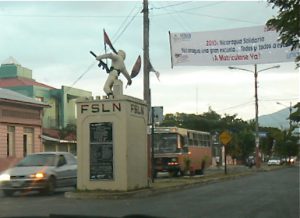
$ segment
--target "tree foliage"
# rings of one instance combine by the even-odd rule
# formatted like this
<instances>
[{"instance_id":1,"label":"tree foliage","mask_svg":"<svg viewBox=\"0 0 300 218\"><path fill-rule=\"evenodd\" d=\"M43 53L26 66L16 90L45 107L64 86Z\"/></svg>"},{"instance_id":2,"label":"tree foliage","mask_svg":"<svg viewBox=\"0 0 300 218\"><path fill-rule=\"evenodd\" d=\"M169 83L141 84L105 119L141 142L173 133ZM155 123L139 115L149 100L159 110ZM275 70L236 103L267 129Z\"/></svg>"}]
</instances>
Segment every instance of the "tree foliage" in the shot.
<instances>
[{"instance_id":1,"label":"tree foliage","mask_svg":"<svg viewBox=\"0 0 300 218\"><path fill-rule=\"evenodd\" d=\"M290 132L285 131L284 130L282 139L276 142L275 151L275 153L283 157L290 157L298 155L299 151L299 147L297 144L297 137L293 136L292 136Z\"/></svg>"},{"instance_id":2,"label":"tree foliage","mask_svg":"<svg viewBox=\"0 0 300 218\"><path fill-rule=\"evenodd\" d=\"M65 139L67 136L74 135L76 136L77 126L74 124L68 124L67 126L59 130L60 137L61 139Z\"/></svg>"},{"instance_id":3,"label":"tree foliage","mask_svg":"<svg viewBox=\"0 0 300 218\"><path fill-rule=\"evenodd\" d=\"M277 16L272 18L267 21L267 26L271 28L275 28L278 33L279 33L281 42L285 45L290 46L292 46L292 50L296 50L300 48L300 41L299 43L300 35L300 21L299 23L300 15L300 0L268 0L268 3L273 4L272 8L277 8L279 9L278 14ZM300 55L298 55L295 61L298 62L300 61ZM298 65L299 67L299 62Z\"/></svg>"},{"instance_id":4,"label":"tree foliage","mask_svg":"<svg viewBox=\"0 0 300 218\"><path fill-rule=\"evenodd\" d=\"M300 121L300 102L299 102L293 107L297 109L296 110L293 114L292 112L289 118L292 122L299 123Z\"/></svg>"}]
</instances>

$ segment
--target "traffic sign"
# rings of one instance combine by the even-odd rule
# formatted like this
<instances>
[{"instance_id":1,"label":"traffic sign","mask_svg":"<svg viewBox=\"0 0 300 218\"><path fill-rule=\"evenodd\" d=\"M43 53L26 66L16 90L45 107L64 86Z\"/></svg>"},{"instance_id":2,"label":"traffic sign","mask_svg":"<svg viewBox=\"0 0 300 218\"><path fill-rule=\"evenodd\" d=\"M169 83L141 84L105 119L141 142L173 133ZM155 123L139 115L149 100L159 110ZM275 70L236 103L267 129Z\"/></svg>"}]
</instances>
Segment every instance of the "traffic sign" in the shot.
<instances>
[{"instance_id":1,"label":"traffic sign","mask_svg":"<svg viewBox=\"0 0 300 218\"><path fill-rule=\"evenodd\" d=\"M222 143L222 144L226 145L230 142L232 138L231 134L227 131L223 131L220 135L219 138Z\"/></svg>"}]
</instances>

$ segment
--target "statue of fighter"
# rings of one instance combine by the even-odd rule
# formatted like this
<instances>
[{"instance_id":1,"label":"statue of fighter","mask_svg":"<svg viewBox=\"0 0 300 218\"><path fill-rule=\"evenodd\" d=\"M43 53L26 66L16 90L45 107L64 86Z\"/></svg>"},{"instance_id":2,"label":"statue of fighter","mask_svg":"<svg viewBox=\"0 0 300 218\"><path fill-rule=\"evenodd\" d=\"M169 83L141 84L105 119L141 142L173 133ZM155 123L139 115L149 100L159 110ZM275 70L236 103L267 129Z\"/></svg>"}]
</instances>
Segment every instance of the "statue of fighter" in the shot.
<instances>
[{"instance_id":1,"label":"statue of fighter","mask_svg":"<svg viewBox=\"0 0 300 218\"><path fill-rule=\"evenodd\" d=\"M106 93L108 97L112 96L113 94L112 88L114 83L118 78L121 72L126 78L128 82L127 85L131 85L132 83L132 78L136 77L138 74L140 70L141 66L141 58L139 55L134 65L130 76L125 66L124 61L126 57L126 53L122 50L120 50L116 53L118 54L112 53L103 54L98 56L93 52L91 50L90 52L99 62L98 66L101 68L106 70L106 71L109 75L106 81L103 89L105 93ZM107 59L107 58L112 60L111 65L110 69L104 61L103 63L102 59Z\"/></svg>"},{"instance_id":2,"label":"statue of fighter","mask_svg":"<svg viewBox=\"0 0 300 218\"><path fill-rule=\"evenodd\" d=\"M109 98L112 94L113 96L112 88L115 81L121 73L126 77L127 81L127 85L131 85L132 81L130 76L125 66L124 61L126 57L126 53L122 50L118 50L117 54L111 53L103 54L95 57L99 61L100 61L99 65L106 69L107 69L107 65L101 60L104 59L111 59L111 66L109 69L109 75L106 81L103 89L104 91L107 95Z\"/></svg>"},{"instance_id":3,"label":"statue of fighter","mask_svg":"<svg viewBox=\"0 0 300 218\"><path fill-rule=\"evenodd\" d=\"M108 97L113 96L113 93L112 88L114 83L118 78L121 72L126 78L128 80L127 85L131 85L132 81L132 78L136 77L138 74L140 70L141 66L141 58L139 55L133 67L130 76L125 66L124 61L126 57L126 53L122 50L116 51L116 50L113 46L105 30L103 30L104 34L104 44L110 45L109 46L114 53L107 53L97 56L94 52L90 51L90 52L99 62L98 66L101 68L106 70L106 71L109 75L105 83L103 91L107 94ZM108 67L107 64L102 61L102 59L111 59L111 67ZM106 48L105 46L105 50L106 52Z\"/></svg>"}]
</instances>

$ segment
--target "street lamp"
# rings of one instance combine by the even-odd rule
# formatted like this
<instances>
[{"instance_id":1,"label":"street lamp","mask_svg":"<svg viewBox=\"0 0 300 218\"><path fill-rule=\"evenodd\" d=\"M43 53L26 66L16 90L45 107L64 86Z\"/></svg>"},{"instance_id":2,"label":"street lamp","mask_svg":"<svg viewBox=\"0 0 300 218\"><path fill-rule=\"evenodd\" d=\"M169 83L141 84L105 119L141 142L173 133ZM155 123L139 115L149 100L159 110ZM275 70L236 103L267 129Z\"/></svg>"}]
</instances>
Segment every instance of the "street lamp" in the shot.
<instances>
[{"instance_id":1,"label":"street lamp","mask_svg":"<svg viewBox=\"0 0 300 218\"><path fill-rule=\"evenodd\" d=\"M288 106L284 104L283 104L280 102L275 102L279 105L283 105L281 106L289 107L289 130L291 131L292 124L291 121L292 105L292 103L291 101L289 106Z\"/></svg>"},{"instance_id":2,"label":"street lamp","mask_svg":"<svg viewBox=\"0 0 300 218\"><path fill-rule=\"evenodd\" d=\"M256 157L256 168L258 168L260 167L259 150L259 132L258 115L258 103L257 86L257 80L258 72L260 72L265 71L271 69L278 68L281 66L279 65L274 66L259 70L257 70L257 64L255 64L254 67L254 71L242 68L229 66L228 69L247 71L253 73L254 73L255 83L255 139L256 151L255 149Z\"/></svg>"}]
</instances>

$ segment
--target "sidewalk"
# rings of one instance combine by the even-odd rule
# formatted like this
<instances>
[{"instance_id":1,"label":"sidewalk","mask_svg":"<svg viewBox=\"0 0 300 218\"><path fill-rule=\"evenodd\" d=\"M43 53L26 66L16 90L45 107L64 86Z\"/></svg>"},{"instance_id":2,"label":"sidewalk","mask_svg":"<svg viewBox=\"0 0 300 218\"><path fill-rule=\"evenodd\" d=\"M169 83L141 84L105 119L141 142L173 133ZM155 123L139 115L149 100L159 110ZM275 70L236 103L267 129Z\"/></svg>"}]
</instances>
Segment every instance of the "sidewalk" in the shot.
<instances>
[{"instance_id":1,"label":"sidewalk","mask_svg":"<svg viewBox=\"0 0 300 218\"><path fill-rule=\"evenodd\" d=\"M214 183L226 180L235 179L241 177L253 175L253 173L270 171L280 169L287 166L268 166L264 164L258 169L254 167L250 168L245 166L240 165L232 166L227 166L227 174L225 175L224 171L224 167L210 167L205 170L204 175L189 176L179 177L174 177L162 176L159 178L154 180L154 183L151 183L149 188L142 189L138 190L128 191L109 191L105 190L89 191L83 191L65 192L65 198L87 199L119 199L135 197L144 197L166 193L172 191L180 190L197 186Z\"/></svg>"}]
</instances>

